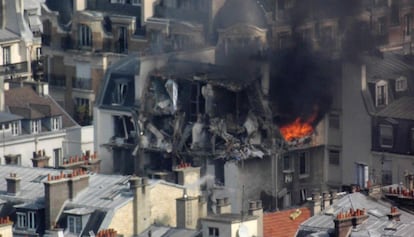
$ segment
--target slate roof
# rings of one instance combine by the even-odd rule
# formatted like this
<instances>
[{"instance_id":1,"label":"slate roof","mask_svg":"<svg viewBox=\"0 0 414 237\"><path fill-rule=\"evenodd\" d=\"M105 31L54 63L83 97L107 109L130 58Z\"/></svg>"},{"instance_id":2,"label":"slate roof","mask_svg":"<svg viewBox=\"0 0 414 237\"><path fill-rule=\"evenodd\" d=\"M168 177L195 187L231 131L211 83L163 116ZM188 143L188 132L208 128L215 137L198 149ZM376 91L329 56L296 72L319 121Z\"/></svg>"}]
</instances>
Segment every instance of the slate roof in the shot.
<instances>
[{"instance_id":1,"label":"slate roof","mask_svg":"<svg viewBox=\"0 0 414 237\"><path fill-rule=\"evenodd\" d=\"M276 237L274 236L283 237L291 237L295 235L300 224L306 220L311 217L311 212L309 208L304 207L299 209L301 213L295 220L291 220L290 215L297 210L293 209L276 212L270 213L265 213L263 217L263 237Z\"/></svg>"},{"instance_id":2,"label":"slate roof","mask_svg":"<svg viewBox=\"0 0 414 237\"><path fill-rule=\"evenodd\" d=\"M346 195L333 204L327 211L311 217L300 225L297 236L307 236L311 233L317 233L321 236L327 235L334 232L334 219L339 212L347 211L351 208L356 209L365 209L368 214L368 219L357 227L352 229L350 237L361 236L361 237L376 236L411 236L414 231L414 215L408 213L400 210L401 216L399 222L391 222L386 215L390 213L390 204L380 201L376 201L358 192ZM391 226L397 228L394 230L385 230L385 228Z\"/></svg>"},{"instance_id":3,"label":"slate roof","mask_svg":"<svg viewBox=\"0 0 414 237\"><path fill-rule=\"evenodd\" d=\"M15 115L11 113L5 112L1 112L0 110L0 123L2 123L14 121L19 120L23 118L22 116Z\"/></svg>"},{"instance_id":4,"label":"slate roof","mask_svg":"<svg viewBox=\"0 0 414 237\"><path fill-rule=\"evenodd\" d=\"M374 82L379 79L384 79L397 78L401 76L410 76L414 71L414 66L410 64L404 56L399 54L393 53L383 53L383 57L367 57L363 59L366 64L367 80L369 82Z\"/></svg>"},{"instance_id":5,"label":"slate roof","mask_svg":"<svg viewBox=\"0 0 414 237\"><path fill-rule=\"evenodd\" d=\"M396 118L401 119L414 120L414 97L404 97L394 101L383 109L378 112L376 116L385 117Z\"/></svg>"},{"instance_id":6,"label":"slate roof","mask_svg":"<svg viewBox=\"0 0 414 237\"><path fill-rule=\"evenodd\" d=\"M76 123L50 96L41 96L36 93L32 88L28 87L18 87L20 88L15 88L5 91L5 105L9 110L13 114L21 116L26 119L39 119L47 117L56 116L62 115L62 122L63 128L75 126L77 125Z\"/></svg>"},{"instance_id":7,"label":"slate roof","mask_svg":"<svg viewBox=\"0 0 414 237\"><path fill-rule=\"evenodd\" d=\"M151 236L154 237L193 237L198 236L199 232L200 231L185 229L175 228L160 226L155 226L153 225L145 231L139 235L137 236L140 237L146 237L150 236L149 233L151 230Z\"/></svg>"},{"instance_id":8,"label":"slate roof","mask_svg":"<svg viewBox=\"0 0 414 237\"><path fill-rule=\"evenodd\" d=\"M3 42L15 40L19 40L21 38L16 34L14 33L9 30L5 29L0 29L0 42Z\"/></svg>"}]
</instances>

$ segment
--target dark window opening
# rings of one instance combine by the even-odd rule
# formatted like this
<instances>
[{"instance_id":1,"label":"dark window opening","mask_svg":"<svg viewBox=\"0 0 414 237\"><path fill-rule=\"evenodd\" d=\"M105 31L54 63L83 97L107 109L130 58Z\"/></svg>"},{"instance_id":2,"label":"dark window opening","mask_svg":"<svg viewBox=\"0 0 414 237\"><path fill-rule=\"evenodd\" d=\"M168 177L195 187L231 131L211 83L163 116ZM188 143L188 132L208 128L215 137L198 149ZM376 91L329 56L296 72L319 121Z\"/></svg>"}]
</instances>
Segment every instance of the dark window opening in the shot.
<instances>
[{"instance_id":1,"label":"dark window opening","mask_svg":"<svg viewBox=\"0 0 414 237\"><path fill-rule=\"evenodd\" d=\"M340 165L340 151L336 150L330 150L329 153L329 164L332 165Z\"/></svg>"}]
</instances>

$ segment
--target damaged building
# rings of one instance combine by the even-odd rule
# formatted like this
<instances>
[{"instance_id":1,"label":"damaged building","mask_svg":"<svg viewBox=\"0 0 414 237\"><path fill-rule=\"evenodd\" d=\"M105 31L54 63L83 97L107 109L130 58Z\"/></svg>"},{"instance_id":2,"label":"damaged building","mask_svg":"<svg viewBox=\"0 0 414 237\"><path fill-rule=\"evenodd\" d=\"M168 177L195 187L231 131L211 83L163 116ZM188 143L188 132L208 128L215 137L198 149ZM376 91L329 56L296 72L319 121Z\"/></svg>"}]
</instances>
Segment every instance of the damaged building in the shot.
<instances>
[{"instance_id":1,"label":"damaged building","mask_svg":"<svg viewBox=\"0 0 414 237\"><path fill-rule=\"evenodd\" d=\"M335 170L328 172L330 164L328 161L330 152L335 153L333 148L339 147L339 127L335 126L335 114L323 114L311 125L311 131L300 137L288 139L281 133L282 127L278 127L281 115L275 108L270 91L269 66L265 60L249 59L247 66L242 69L237 64L231 65L215 64L215 48L207 48L201 50L142 57L131 56L112 66L107 74L94 114L96 124L95 145L102 160L101 171L105 173L134 174L169 180L173 179L172 170L178 166L192 166L201 167L202 178L198 181L213 201L217 195L229 195L233 212L238 212L245 204L243 200L262 200L264 209L282 208L303 202L313 189L326 190L333 187L340 188L340 181L335 180Z\"/></svg>"}]
</instances>

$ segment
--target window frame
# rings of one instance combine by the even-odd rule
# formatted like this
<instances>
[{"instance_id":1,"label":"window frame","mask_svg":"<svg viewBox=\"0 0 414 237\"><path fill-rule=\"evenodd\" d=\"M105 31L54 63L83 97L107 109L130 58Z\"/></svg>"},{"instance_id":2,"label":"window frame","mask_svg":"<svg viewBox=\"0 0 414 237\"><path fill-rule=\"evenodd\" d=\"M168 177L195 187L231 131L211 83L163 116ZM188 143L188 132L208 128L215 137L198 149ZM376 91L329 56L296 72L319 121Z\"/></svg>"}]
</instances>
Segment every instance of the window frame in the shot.
<instances>
[{"instance_id":1,"label":"window frame","mask_svg":"<svg viewBox=\"0 0 414 237\"><path fill-rule=\"evenodd\" d=\"M406 90L408 86L407 83L407 79L405 77L401 77L397 79L396 78L395 87L396 91L399 92L404 91Z\"/></svg>"},{"instance_id":2,"label":"window frame","mask_svg":"<svg viewBox=\"0 0 414 237\"><path fill-rule=\"evenodd\" d=\"M298 170L299 174L299 178L306 178L309 176L310 172L310 155L309 151L303 151L298 153L298 162L299 168ZM303 161L304 163L304 167L302 167Z\"/></svg>"},{"instance_id":3,"label":"window frame","mask_svg":"<svg viewBox=\"0 0 414 237\"><path fill-rule=\"evenodd\" d=\"M379 143L380 147L385 148L392 148L394 144L394 127L392 125L388 124L381 124L378 126L379 132L378 130L379 136ZM391 136L390 141L391 139L390 145L388 144L384 144L383 141L384 137L382 136L389 134L383 134L383 129L391 129ZM387 139L387 137L384 138Z\"/></svg>"},{"instance_id":4,"label":"window frame","mask_svg":"<svg viewBox=\"0 0 414 237\"><path fill-rule=\"evenodd\" d=\"M2 51L3 65L6 65L11 64L11 46L9 45L7 46L2 46Z\"/></svg>"},{"instance_id":5,"label":"window frame","mask_svg":"<svg viewBox=\"0 0 414 237\"><path fill-rule=\"evenodd\" d=\"M379 81L375 86L375 103L377 107L380 106L384 106L388 104L388 84L387 82L382 80L383 81Z\"/></svg>"},{"instance_id":6,"label":"window frame","mask_svg":"<svg viewBox=\"0 0 414 237\"><path fill-rule=\"evenodd\" d=\"M25 212L16 212L16 227L22 229L28 228L27 227L27 217Z\"/></svg>"},{"instance_id":7,"label":"window frame","mask_svg":"<svg viewBox=\"0 0 414 237\"><path fill-rule=\"evenodd\" d=\"M75 234L79 234L81 233L83 228L82 223L82 218L81 216L73 215L68 215L67 218L67 228L69 232Z\"/></svg>"},{"instance_id":8,"label":"window frame","mask_svg":"<svg viewBox=\"0 0 414 237\"><path fill-rule=\"evenodd\" d=\"M51 131L57 131L61 129L62 127L62 121L61 116L54 116L56 117L51 117Z\"/></svg>"},{"instance_id":9,"label":"window frame","mask_svg":"<svg viewBox=\"0 0 414 237\"><path fill-rule=\"evenodd\" d=\"M37 119L35 120L30 120L30 126L31 134L39 134L41 131L41 120Z\"/></svg>"},{"instance_id":10,"label":"window frame","mask_svg":"<svg viewBox=\"0 0 414 237\"><path fill-rule=\"evenodd\" d=\"M10 123L11 132L12 136L18 136L20 133L20 121L14 121Z\"/></svg>"},{"instance_id":11,"label":"window frame","mask_svg":"<svg viewBox=\"0 0 414 237\"><path fill-rule=\"evenodd\" d=\"M329 165L336 166L340 166L341 162L341 154L340 150L330 150L329 149L328 154ZM338 156L336 158L336 156L334 157L330 155L333 153L334 153ZM332 159L335 158L335 160Z\"/></svg>"},{"instance_id":12,"label":"window frame","mask_svg":"<svg viewBox=\"0 0 414 237\"><path fill-rule=\"evenodd\" d=\"M27 229L32 230L36 230L37 228L37 215L35 211L28 211L27 214Z\"/></svg>"},{"instance_id":13,"label":"window frame","mask_svg":"<svg viewBox=\"0 0 414 237\"><path fill-rule=\"evenodd\" d=\"M78 27L78 34L79 40L78 40L80 48L81 47L92 47L93 43L93 37L91 27L85 24L79 24Z\"/></svg>"},{"instance_id":14,"label":"window frame","mask_svg":"<svg viewBox=\"0 0 414 237\"><path fill-rule=\"evenodd\" d=\"M218 237L220 236L220 232L218 227L208 227L208 237Z\"/></svg>"}]
</instances>

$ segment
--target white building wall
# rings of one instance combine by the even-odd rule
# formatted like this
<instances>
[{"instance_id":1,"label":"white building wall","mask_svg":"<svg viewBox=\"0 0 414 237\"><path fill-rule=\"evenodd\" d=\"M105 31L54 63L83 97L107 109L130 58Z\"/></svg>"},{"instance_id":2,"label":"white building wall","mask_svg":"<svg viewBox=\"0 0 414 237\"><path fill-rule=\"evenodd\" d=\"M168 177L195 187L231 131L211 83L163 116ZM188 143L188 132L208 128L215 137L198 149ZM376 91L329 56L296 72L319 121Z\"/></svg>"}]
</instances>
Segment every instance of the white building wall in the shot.
<instances>
[{"instance_id":1,"label":"white building wall","mask_svg":"<svg viewBox=\"0 0 414 237\"><path fill-rule=\"evenodd\" d=\"M362 163L368 165L371 171L372 163L371 154L370 150L372 146L371 141L371 119L366 109L362 95L361 76L361 65L348 65L343 66L343 96L342 127L347 129L342 129L342 155L341 159L342 163L342 184L349 184L356 183L356 163Z\"/></svg>"},{"instance_id":2,"label":"white building wall","mask_svg":"<svg viewBox=\"0 0 414 237\"><path fill-rule=\"evenodd\" d=\"M114 126L113 117L116 113L116 111L106 110L100 109L99 111L95 106L94 111L94 123L95 131L94 129L95 139L94 148L101 160L101 164L100 171L102 173L112 173L113 171L112 153L111 149L103 145L109 142L114 133Z\"/></svg>"},{"instance_id":3,"label":"white building wall","mask_svg":"<svg viewBox=\"0 0 414 237\"><path fill-rule=\"evenodd\" d=\"M13 138L1 141L0 144L0 150L1 164L5 164L4 155L13 154L21 154L21 166L32 167L32 163L31 158L33 158L33 151L45 150L46 157L50 155L49 166L54 166L53 151L55 149L62 148L62 145L65 138L65 132L64 131L60 132L56 132L43 134L20 136Z\"/></svg>"},{"instance_id":4,"label":"white building wall","mask_svg":"<svg viewBox=\"0 0 414 237\"><path fill-rule=\"evenodd\" d=\"M93 125L89 125L91 126L77 127L67 129L67 133L66 138L63 142L63 156L66 157L80 155L84 154L88 149L91 153L91 154L95 151L94 146L94 129Z\"/></svg>"}]
</instances>

